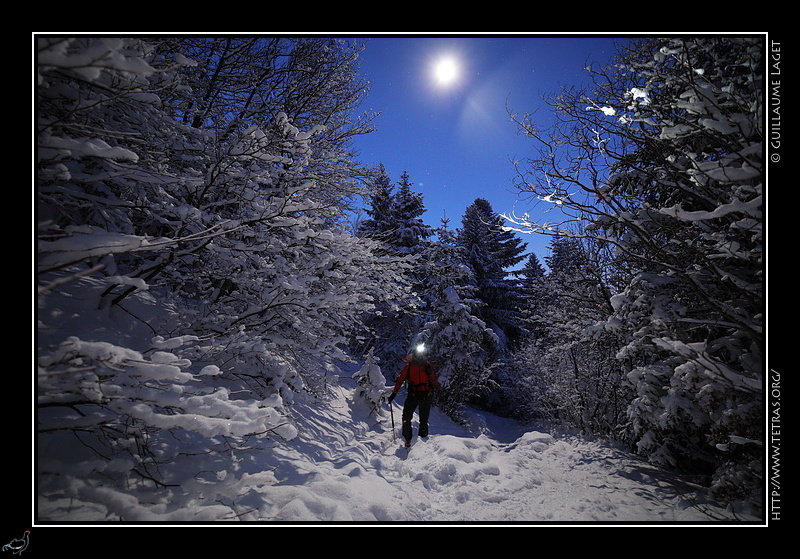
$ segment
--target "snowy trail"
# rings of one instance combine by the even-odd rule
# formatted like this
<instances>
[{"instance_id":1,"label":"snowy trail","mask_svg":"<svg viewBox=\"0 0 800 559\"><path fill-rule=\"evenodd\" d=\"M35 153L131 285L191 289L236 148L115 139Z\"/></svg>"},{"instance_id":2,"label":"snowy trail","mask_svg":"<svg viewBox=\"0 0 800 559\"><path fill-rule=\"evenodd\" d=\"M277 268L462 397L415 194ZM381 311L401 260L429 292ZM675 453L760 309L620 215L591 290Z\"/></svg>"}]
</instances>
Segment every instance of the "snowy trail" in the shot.
<instances>
[{"instance_id":1,"label":"snowy trail","mask_svg":"<svg viewBox=\"0 0 800 559\"><path fill-rule=\"evenodd\" d=\"M459 427L434 408L429 440L417 440L408 454L393 437L389 413L377 418L353 400L354 389L335 384L330 399L298 401L291 410L299 435L290 441L258 440L253 447L217 452L188 453L170 470L175 482L183 480L173 492L158 490L116 494L110 487L94 490L78 481L69 494L57 492L38 497L42 520L100 522L136 520L154 522L275 522L299 524L335 523L412 523L443 524L455 522L532 523L550 524L584 522L597 524L667 522L703 523L721 519L730 522L760 519L733 517L714 504L694 502L699 488L657 470L638 458L602 443L528 430L515 422L471 411L469 425ZM395 424L399 429L399 414L395 406Z\"/></svg>"},{"instance_id":2,"label":"snowy trail","mask_svg":"<svg viewBox=\"0 0 800 559\"><path fill-rule=\"evenodd\" d=\"M704 509L723 516L723 511L707 504L702 509L692 505L695 487L665 475L635 457L601 444L578 439L556 438L544 432L525 432L512 422L498 423L492 427L482 424L467 431L434 412L431 438L417 441L408 454L392 439L391 424L357 420L345 402L327 411L338 416L321 417L320 408L309 409L295 417L301 427L298 440L275 447L271 453L272 468L279 482L262 493L263 503L250 519L296 522L505 522L711 522Z\"/></svg>"}]
</instances>

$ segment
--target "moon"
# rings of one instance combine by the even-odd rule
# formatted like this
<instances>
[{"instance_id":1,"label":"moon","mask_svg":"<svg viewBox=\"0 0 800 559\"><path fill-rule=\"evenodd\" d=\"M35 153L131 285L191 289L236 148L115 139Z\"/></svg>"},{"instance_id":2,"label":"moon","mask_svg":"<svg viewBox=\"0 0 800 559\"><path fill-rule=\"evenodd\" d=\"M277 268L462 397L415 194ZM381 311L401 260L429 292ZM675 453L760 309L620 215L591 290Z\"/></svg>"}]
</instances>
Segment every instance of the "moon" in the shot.
<instances>
[{"instance_id":1,"label":"moon","mask_svg":"<svg viewBox=\"0 0 800 559\"><path fill-rule=\"evenodd\" d=\"M449 86L456 82L460 74L459 66L455 59L451 57L443 57L436 61L433 66L433 74L437 84L443 87Z\"/></svg>"}]
</instances>

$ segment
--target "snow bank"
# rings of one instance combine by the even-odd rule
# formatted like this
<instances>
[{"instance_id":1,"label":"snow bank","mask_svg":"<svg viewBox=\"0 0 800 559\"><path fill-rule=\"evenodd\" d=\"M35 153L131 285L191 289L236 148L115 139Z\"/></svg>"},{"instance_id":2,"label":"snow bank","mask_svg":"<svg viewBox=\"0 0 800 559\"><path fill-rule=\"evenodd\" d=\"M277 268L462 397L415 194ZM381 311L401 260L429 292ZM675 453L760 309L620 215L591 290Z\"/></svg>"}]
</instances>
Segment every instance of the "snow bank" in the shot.
<instances>
[{"instance_id":1,"label":"snow bank","mask_svg":"<svg viewBox=\"0 0 800 559\"><path fill-rule=\"evenodd\" d=\"M105 521L124 514L127 519L173 522L189 520L200 522L232 520L289 523L433 523L468 522L523 523L707 522L714 518L735 518L722 509L702 500L699 486L668 476L635 457L601 443L530 430L514 422L472 413L470 426L457 426L434 409L431 425L432 435L426 440L417 440L409 452L399 446L399 437L393 437L389 412L367 415L365 406L354 405L357 384L344 376L329 402L300 399L292 415L298 426L298 436L290 441L275 442L237 454L235 469L215 469L213 456L195 457L176 467L184 470L180 493L162 490L162 504L145 504L145 499L108 490L108 506L104 509L95 503L80 506L81 488L76 488L73 496L40 500L40 513L51 519L73 519ZM396 405L395 426L399 428Z\"/></svg>"}]
</instances>

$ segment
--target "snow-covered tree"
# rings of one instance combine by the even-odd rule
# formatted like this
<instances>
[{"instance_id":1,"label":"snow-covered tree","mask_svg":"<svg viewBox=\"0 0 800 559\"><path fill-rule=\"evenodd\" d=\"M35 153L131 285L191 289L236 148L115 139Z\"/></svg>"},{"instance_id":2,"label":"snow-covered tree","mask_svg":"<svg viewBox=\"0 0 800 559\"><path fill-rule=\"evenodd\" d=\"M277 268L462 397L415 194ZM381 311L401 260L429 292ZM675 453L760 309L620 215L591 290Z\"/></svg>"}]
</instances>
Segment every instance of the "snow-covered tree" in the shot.
<instances>
[{"instance_id":1,"label":"snow-covered tree","mask_svg":"<svg viewBox=\"0 0 800 559\"><path fill-rule=\"evenodd\" d=\"M520 312L522 323L528 335L536 337L537 333L533 329L533 321L537 314L539 308L546 302L548 295L543 284L546 272L544 267L536 254L532 253L528 257L524 266L513 274L517 278L520 294L521 307Z\"/></svg>"},{"instance_id":2,"label":"snow-covered tree","mask_svg":"<svg viewBox=\"0 0 800 559\"><path fill-rule=\"evenodd\" d=\"M404 286L410 286L410 291L405 297L379 302L371 316L364 319L371 332L368 336L372 339L370 345L385 362L400 362L408 354L411 343L425 323L424 297L426 277L429 272L429 265L426 254L429 249L433 229L425 223L421 216L426 212L422 195L413 191L409 173L403 173L395 191L381 165L372 190L368 212L369 219L363 221L359 229L359 234L379 242L387 258L397 263L397 267L404 275Z\"/></svg>"},{"instance_id":3,"label":"snow-covered tree","mask_svg":"<svg viewBox=\"0 0 800 559\"><path fill-rule=\"evenodd\" d=\"M394 196L394 214L396 227L393 244L402 253L411 255L418 254L423 250L426 242L433 234L432 228L423 221L422 216L426 211L422 195L412 189L413 184L407 171L404 171L398 184L398 189Z\"/></svg>"},{"instance_id":4,"label":"snow-covered tree","mask_svg":"<svg viewBox=\"0 0 800 559\"><path fill-rule=\"evenodd\" d=\"M530 327L531 335L514 355L508 399L518 403L517 414L523 417L548 419L591 433L609 437L624 438L623 426L631 389L625 384L625 370L614 357L621 344L614 334L598 327L610 315L609 289L604 285L597 256L588 251L589 242L567 237L553 237L551 244L551 255L547 257L548 273L534 276L530 292L536 295Z\"/></svg>"},{"instance_id":5,"label":"snow-covered tree","mask_svg":"<svg viewBox=\"0 0 800 559\"><path fill-rule=\"evenodd\" d=\"M420 294L429 317L435 314L437 302L448 299L444 295L445 291L450 288L454 289L462 301L474 308L481 303L475 299L475 281L474 272L467 261L467 251L457 243L456 234L447 228L447 222L443 218L442 226L436 230L436 240L431 241L421 258L423 272L421 281Z\"/></svg>"},{"instance_id":6,"label":"snow-covered tree","mask_svg":"<svg viewBox=\"0 0 800 559\"><path fill-rule=\"evenodd\" d=\"M443 288L434 307L433 320L426 324L420 335L436 366L442 390L437 396L437 406L454 419L460 419L460 412L464 404L483 395L492 388L491 376L493 364L492 357L498 342L496 334L474 314L473 305L461 298L455 286Z\"/></svg>"},{"instance_id":7,"label":"snow-covered tree","mask_svg":"<svg viewBox=\"0 0 800 559\"><path fill-rule=\"evenodd\" d=\"M412 189L413 184L407 171L402 174L396 191L382 164L376 169L376 175L370 186L368 205L365 211L369 217L359 224L359 234L382 241L390 253L407 256L412 256L424 250L426 241L433 235L433 229L421 219L426 210L422 196Z\"/></svg>"},{"instance_id":8,"label":"snow-covered tree","mask_svg":"<svg viewBox=\"0 0 800 559\"><path fill-rule=\"evenodd\" d=\"M52 444L43 441L39 474L57 491L70 483L69 471L80 471L87 491L102 495L103 480L119 476L119 488L146 479L163 484L182 437L207 437L209 451L218 444L232 450L250 437L293 436L287 410L298 390L320 390L326 362L344 358L342 351L362 317L376 302L401 298L403 270L380 254L377 241L348 235L341 219L361 177L348 152L348 139L367 129L348 115L364 91L355 79L357 49L343 41L327 39L153 39L42 37L37 44L37 180L39 332L38 419L42 437L54 437ZM99 461L57 453L62 436L72 434L114 466L114 475ZM84 302L84 321L77 320L76 300Z\"/></svg>"},{"instance_id":9,"label":"snow-covered tree","mask_svg":"<svg viewBox=\"0 0 800 559\"><path fill-rule=\"evenodd\" d=\"M381 406L386 393L387 383L379 364L379 359L371 350L367 355L361 368L353 376L357 383L358 387L356 394L356 398L367 406L371 414L380 414Z\"/></svg>"},{"instance_id":10,"label":"snow-covered tree","mask_svg":"<svg viewBox=\"0 0 800 559\"><path fill-rule=\"evenodd\" d=\"M491 204L485 199L479 198L466 208L457 237L457 242L466 252L468 264L472 267L475 280L475 297L481 301L479 315L485 323L494 329L501 341L501 349L519 339L521 318L519 311L520 301L515 282L509 275L511 268L523 260L526 246L514 232L504 228L504 223L501 217L493 211Z\"/></svg>"},{"instance_id":11,"label":"snow-covered tree","mask_svg":"<svg viewBox=\"0 0 800 559\"><path fill-rule=\"evenodd\" d=\"M716 495L730 499L747 498L760 502L762 436L759 418L763 412L763 198L764 45L758 38L698 37L634 41L620 55L618 64L610 71L594 70L595 88L587 92L567 91L554 100L560 123L548 137L525 119L523 128L543 145L539 156L530 162L531 171L521 186L547 202L557 202L567 219L586 224L580 233L616 249L616 261L623 264L629 281L612 300L614 312L607 322L610 330L628 335L628 344L619 355L632 368L629 376L637 394L630 407L630 431L640 451L655 461L711 475ZM551 232L559 225L526 223L533 230ZM571 151L557 148L569 144Z\"/></svg>"},{"instance_id":12,"label":"snow-covered tree","mask_svg":"<svg viewBox=\"0 0 800 559\"><path fill-rule=\"evenodd\" d=\"M392 243L392 234L396 229L394 210L394 187L382 163L376 170L376 176L368 187L368 204L365 211L369 217L359 222L358 235L365 236L387 243Z\"/></svg>"}]
</instances>

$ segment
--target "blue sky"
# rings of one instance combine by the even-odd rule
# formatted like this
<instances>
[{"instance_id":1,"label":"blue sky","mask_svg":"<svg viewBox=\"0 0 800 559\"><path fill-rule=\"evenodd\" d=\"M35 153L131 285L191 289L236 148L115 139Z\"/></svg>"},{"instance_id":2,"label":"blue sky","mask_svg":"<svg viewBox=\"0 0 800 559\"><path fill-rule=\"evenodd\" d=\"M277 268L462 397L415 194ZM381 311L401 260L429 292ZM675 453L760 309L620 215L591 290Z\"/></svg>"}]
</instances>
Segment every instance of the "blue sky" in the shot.
<instances>
[{"instance_id":1,"label":"blue sky","mask_svg":"<svg viewBox=\"0 0 800 559\"><path fill-rule=\"evenodd\" d=\"M438 227L444 214L450 219L450 228L459 228L464 211L478 196L487 199L498 214L525 213L535 216L539 207L521 197L513 186L515 170L510 161L532 155L536 146L532 140L523 138L509 118L507 108L518 114L537 111L543 118L551 113L541 100L543 95L557 92L561 85L579 85L589 77L583 69L590 62L607 63L615 52L615 39L610 36L574 37L514 36L487 36L465 38L455 36L371 37L362 56L361 73L370 83L370 92L363 108L383 113L374 121L377 131L358 139L355 145L364 164L383 163L392 181L397 184L403 171L407 171L416 191L422 193L427 211L423 218L430 226ZM456 80L446 86L436 83L432 68L444 56L451 56L458 68ZM549 238L524 233L523 239L542 261L548 254Z\"/></svg>"}]
</instances>

